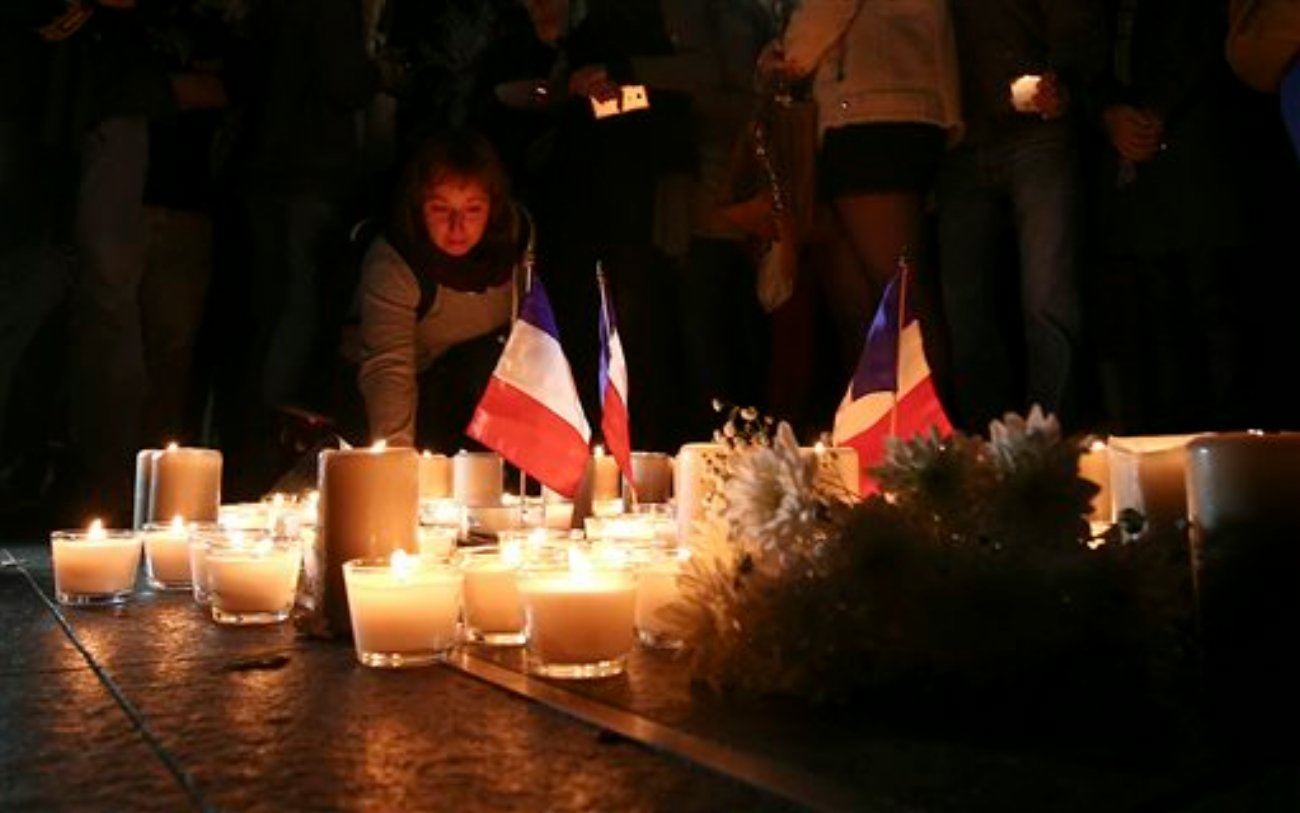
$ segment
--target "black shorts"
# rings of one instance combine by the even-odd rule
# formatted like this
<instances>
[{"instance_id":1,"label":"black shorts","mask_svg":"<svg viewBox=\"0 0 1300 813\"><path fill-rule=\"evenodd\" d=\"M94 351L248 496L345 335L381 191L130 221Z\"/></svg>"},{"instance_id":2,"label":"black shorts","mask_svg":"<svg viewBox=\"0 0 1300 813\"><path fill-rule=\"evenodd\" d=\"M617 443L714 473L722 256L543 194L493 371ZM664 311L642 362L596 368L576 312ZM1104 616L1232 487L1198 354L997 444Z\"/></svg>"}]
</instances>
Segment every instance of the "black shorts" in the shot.
<instances>
[{"instance_id":1,"label":"black shorts","mask_svg":"<svg viewBox=\"0 0 1300 813\"><path fill-rule=\"evenodd\" d=\"M818 158L818 195L823 201L859 193L884 192L928 192L935 181L946 144L946 131L937 125L901 122L858 123L829 129L824 134Z\"/></svg>"}]
</instances>

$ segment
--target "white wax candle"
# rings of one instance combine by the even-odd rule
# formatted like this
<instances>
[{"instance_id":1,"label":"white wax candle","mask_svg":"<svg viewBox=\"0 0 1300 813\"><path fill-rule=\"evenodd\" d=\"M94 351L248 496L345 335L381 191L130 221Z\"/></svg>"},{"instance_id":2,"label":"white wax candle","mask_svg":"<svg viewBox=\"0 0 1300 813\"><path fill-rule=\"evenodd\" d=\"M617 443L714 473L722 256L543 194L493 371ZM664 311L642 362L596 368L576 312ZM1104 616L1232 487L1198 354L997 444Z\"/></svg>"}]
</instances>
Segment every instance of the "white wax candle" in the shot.
<instances>
[{"instance_id":1,"label":"white wax candle","mask_svg":"<svg viewBox=\"0 0 1300 813\"><path fill-rule=\"evenodd\" d=\"M638 503L666 503L672 497L672 458L666 454L655 452L632 452L631 465Z\"/></svg>"},{"instance_id":2,"label":"white wax candle","mask_svg":"<svg viewBox=\"0 0 1300 813\"><path fill-rule=\"evenodd\" d=\"M1010 89L1013 109L1018 112L1027 113L1039 112L1034 99L1041 81L1041 76L1035 75L1023 75L1014 80L1011 84Z\"/></svg>"},{"instance_id":3,"label":"white wax candle","mask_svg":"<svg viewBox=\"0 0 1300 813\"><path fill-rule=\"evenodd\" d=\"M148 522L168 522L175 514L197 522L215 522L219 517L222 468L222 456L220 451L210 449L184 448L172 444L154 455L152 459L151 491Z\"/></svg>"},{"instance_id":4,"label":"white wax candle","mask_svg":"<svg viewBox=\"0 0 1300 813\"><path fill-rule=\"evenodd\" d=\"M417 532L419 554L440 560L445 560L452 554L455 549L459 532L457 528L449 526L431 525L420 525Z\"/></svg>"},{"instance_id":5,"label":"white wax candle","mask_svg":"<svg viewBox=\"0 0 1300 813\"><path fill-rule=\"evenodd\" d=\"M677 510L678 536L687 541L692 524L703 517L705 503L712 496L717 484L710 470L720 464L725 452L721 445L710 443L689 443L681 448L676 460L674 487Z\"/></svg>"},{"instance_id":6,"label":"white wax candle","mask_svg":"<svg viewBox=\"0 0 1300 813\"><path fill-rule=\"evenodd\" d=\"M416 551L419 506L418 491L418 454L410 448L391 448L378 444L368 449L327 450L321 453L319 460L319 490L321 495L318 509L317 552L325 561L318 569L323 575L323 596L314 596L317 605L325 608L335 634L347 634L350 625L342 568L343 563L355 559L388 558L395 550Z\"/></svg>"},{"instance_id":7,"label":"white wax candle","mask_svg":"<svg viewBox=\"0 0 1300 813\"><path fill-rule=\"evenodd\" d=\"M169 526L149 526L144 535L144 547L150 583L153 587L161 589L176 587L187 589L191 586L191 574L189 544L189 534L182 517L177 516Z\"/></svg>"},{"instance_id":8,"label":"white wax candle","mask_svg":"<svg viewBox=\"0 0 1300 813\"><path fill-rule=\"evenodd\" d=\"M1151 530L1162 533L1171 530L1187 513L1186 488L1186 446L1196 435L1165 436L1112 437L1109 445L1112 495L1115 516L1127 509L1134 509L1143 514Z\"/></svg>"},{"instance_id":9,"label":"white wax candle","mask_svg":"<svg viewBox=\"0 0 1300 813\"><path fill-rule=\"evenodd\" d=\"M806 459L810 457L816 459L818 466L833 472L838 482L850 496L860 496L861 474L857 449L850 447L829 447L819 443L812 447L801 447L800 452L802 457Z\"/></svg>"},{"instance_id":10,"label":"white wax candle","mask_svg":"<svg viewBox=\"0 0 1300 813\"><path fill-rule=\"evenodd\" d=\"M527 623L527 654L531 660L543 666L574 666L621 660L633 648L634 639L635 582L629 573L618 571L571 571L559 570L520 574L519 586Z\"/></svg>"},{"instance_id":11,"label":"white wax candle","mask_svg":"<svg viewBox=\"0 0 1300 813\"><path fill-rule=\"evenodd\" d=\"M1110 451L1105 442L1098 440L1091 444L1088 450L1081 455L1079 463L1079 477L1098 486L1099 490L1092 500L1089 521L1106 523L1114 519L1114 509L1111 492Z\"/></svg>"},{"instance_id":12,"label":"white wax candle","mask_svg":"<svg viewBox=\"0 0 1300 813\"><path fill-rule=\"evenodd\" d=\"M525 620L517 582L517 569L522 551L507 547L473 552L462 560L461 566L464 577L464 608L466 625L471 638L484 640L490 643L521 643Z\"/></svg>"},{"instance_id":13,"label":"white wax candle","mask_svg":"<svg viewBox=\"0 0 1300 813\"><path fill-rule=\"evenodd\" d=\"M453 459L453 495L455 500L468 507L496 506L501 504L504 478L503 462L500 456L492 452L472 452L461 450Z\"/></svg>"},{"instance_id":14,"label":"white wax candle","mask_svg":"<svg viewBox=\"0 0 1300 813\"><path fill-rule=\"evenodd\" d=\"M612 456L605 453L603 447L596 445L590 462L592 474L592 497L593 507L597 502L621 499L621 485L620 472L616 461Z\"/></svg>"},{"instance_id":15,"label":"white wax candle","mask_svg":"<svg viewBox=\"0 0 1300 813\"><path fill-rule=\"evenodd\" d=\"M51 547L56 597L63 603L89 603L121 600L134 589L142 548L140 537L133 531L105 530L97 519L87 531L56 531L51 534Z\"/></svg>"},{"instance_id":16,"label":"white wax candle","mask_svg":"<svg viewBox=\"0 0 1300 813\"><path fill-rule=\"evenodd\" d=\"M456 642L462 578L460 572L425 557L406 557L398 551L391 564L370 560L349 562L345 567L348 600L355 643L359 659L369 665L404 666L403 656L409 658L410 665L427 661L433 655L449 650Z\"/></svg>"},{"instance_id":17,"label":"white wax candle","mask_svg":"<svg viewBox=\"0 0 1300 813\"><path fill-rule=\"evenodd\" d=\"M643 643L650 646L675 647L680 645L680 641L676 640L672 626L663 617L662 610L679 599L680 593L678 578L681 568L680 559L675 555L659 557L637 570L637 592L635 610L635 624L638 636Z\"/></svg>"},{"instance_id":18,"label":"white wax candle","mask_svg":"<svg viewBox=\"0 0 1300 813\"><path fill-rule=\"evenodd\" d=\"M138 452L136 459L133 514L133 528L140 531L150 519L150 509L153 459L160 450L154 449L146 449Z\"/></svg>"},{"instance_id":19,"label":"white wax candle","mask_svg":"<svg viewBox=\"0 0 1300 813\"><path fill-rule=\"evenodd\" d=\"M656 538L656 518L649 514L631 514L609 517L589 517L584 521L587 540L615 540L647 542Z\"/></svg>"},{"instance_id":20,"label":"white wax candle","mask_svg":"<svg viewBox=\"0 0 1300 813\"><path fill-rule=\"evenodd\" d=\"M425 451L420 454L419 471L419 492L421 500L445 499L451 497L453 493L452 485L453 477L451 459L445 455Z\"/></svg>"},{"instance_id":21,"label":"white wax candle","mask_svg":"<svg viewBox=\"0 0 1300 813\"><path fill-rule=\"evenodd\" d=\"M300 548L295 544L273 543L266 538L243 545L235 543L209 545L206 561L209 597L215 620L232 623L261 623L284 619L292 608L300 569Z\"/></svg>"}]
</instances>

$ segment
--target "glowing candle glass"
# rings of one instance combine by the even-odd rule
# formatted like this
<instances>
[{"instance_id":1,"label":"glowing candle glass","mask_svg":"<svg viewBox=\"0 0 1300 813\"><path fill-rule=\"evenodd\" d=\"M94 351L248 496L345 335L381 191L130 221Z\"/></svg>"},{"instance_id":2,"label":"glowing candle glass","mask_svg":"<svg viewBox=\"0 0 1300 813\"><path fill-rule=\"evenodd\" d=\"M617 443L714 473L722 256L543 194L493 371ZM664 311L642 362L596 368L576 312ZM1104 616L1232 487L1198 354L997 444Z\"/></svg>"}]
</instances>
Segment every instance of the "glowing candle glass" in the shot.
<instances>
[{"instance_id":1,"label":"glowing candle glass","mask_svg":"<svg viewBox=\"0 0 1300 813\"><path fill-rule=\"evenodd\" d=\"M635 627L638 640L646 647L678 650L684 644L664 615L665 608L677 601L680 595L678 578L689 553L685 549L643 551L643 559L637 570L637 588L635 610Z\"/></svg>"},{"instance_id":2,"label":"glowing candle glass","mask_svg":"<svg viewBox=\"0 0 1300 813\"><path fill-rule=\"evenodd\" d=\"M459 559L459 565L464 576L464 604L465 636L467 640L492 645L519 645L524 643L524 614L517 583L517 573L524 556L525 548L518 544L505 544L498 546L487 546L463 551Z\"/></svg>"},{"instance_id":3,"label":"glowing candle glass","mask_svg":"<svg viewBox=\"0 0 1300 813\"><path fill-rule=\"evenodd\" d=\"M301 566L301 546L297 540L276 539L265 535L249 537L237 532L208 536L205 561L209 603L213 619L219 623L237 625L249 625L278 623L288 618L292 610Z\"/></svg>"},{"instance_id":4,"label":"glowing candle glass","mask_svg":"<svg viewBox=\"0 0 1300 813\"><path fill-rule=\"evenodd\" d=\"M348 561L343 568L357 658L364 665L382 668L400 668L426 665L443 658L456 643L462 581L462 574L454 567L430 557L410 556L399 550L389 560L363 559Z\"/></svg>"},{"instance_id":5,"label":"glowing candle glass","mask_svg":"<svg viewBox=\"0 0 1300 813\"><path fill-rule=\"evenodd\" d=\"M525 664L530 672L547 677L585 679L613 676L623 672L628 654L634 645L635 576L630 570L602 564L596 567L576 549L571 549L569 567L541 567L521 571L518 584L526 621Z\"/></svg>"},{"instance_id":6,"label":"glowing candle glass","mask_svg":"<svg viewBox=\"0 0 1300 813\"><path fill-rule=\"evenodd\" d=\"M150 586L156 590L168 591L172 590L187 591L191 589L192 581L189 546L190 533L181 516L175 516L170 524L146 524L143 535L147 578Z\"/></svg>"},{"instance_id":7,"label":"glowing candle glass","mask_svg":"<svg viewBox=\"0 0 1300 813\"><path fill-rule=\"evenodd\" d=\"M126 600L133 592L143 544L134 530L106 530L99 520L94 520L87 530L60 530L50 533L56 598L61 604L77 605L117 604Z\"/></svg>"}]
</instances>

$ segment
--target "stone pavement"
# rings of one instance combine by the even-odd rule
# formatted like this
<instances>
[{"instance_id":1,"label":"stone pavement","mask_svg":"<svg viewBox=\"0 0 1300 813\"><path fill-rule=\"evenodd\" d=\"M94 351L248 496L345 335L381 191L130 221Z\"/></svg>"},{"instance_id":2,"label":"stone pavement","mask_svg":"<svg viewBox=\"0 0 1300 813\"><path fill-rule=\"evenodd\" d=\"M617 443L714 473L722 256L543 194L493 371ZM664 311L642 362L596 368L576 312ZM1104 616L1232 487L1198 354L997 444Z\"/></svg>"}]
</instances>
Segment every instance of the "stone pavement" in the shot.
<instances>
[{"instance_id":1,"label":"stone pavement","mask_svg":"<svg viewBox=\"0 0 1300 813\"><path fill-rule=\"evenodd\" d=\"M1222 768L1216 755L1194 759L1168 756L1163 745L1138 742L1033 742L999 739L991 732L925 731L786 704L725 702L692 688L682 663L657 653L637 652L625 677L583 684L540 681L519 675L519 651L471 649L449 665L392 673L359 667L348 643L302 640L288 627L218 628L184 594L144 595L117 609L55 608L47 544L0 545L0 810L317 810L775 810L803 806L892 811L1293 810L1300 809L1300 783L1294 765ZM23 566L4 566L6 548Z\"/></svg>"}]
</instances>

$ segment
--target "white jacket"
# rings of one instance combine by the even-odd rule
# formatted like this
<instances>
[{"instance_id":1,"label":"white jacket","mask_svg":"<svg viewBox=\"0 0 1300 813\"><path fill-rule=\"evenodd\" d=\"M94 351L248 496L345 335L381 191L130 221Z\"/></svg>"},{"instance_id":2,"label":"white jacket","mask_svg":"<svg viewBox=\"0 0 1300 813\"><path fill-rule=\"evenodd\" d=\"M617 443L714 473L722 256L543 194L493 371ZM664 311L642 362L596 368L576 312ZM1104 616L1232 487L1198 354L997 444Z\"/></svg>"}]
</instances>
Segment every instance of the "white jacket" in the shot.
<instances>
[{"instance_id":1,"label":"white jacket","mask_svg":"<svg viewBox=\"0 0 1300 813\"><path fill-rule=\"evenodd\" d=\"M952 23L947 0L802 0L791 19L784 38L785 58L804 74L816 71L813 93L818 104L820 129L870 122L913 122L934 124L949 130L950 141L957 140L961 126L958 67Z\"/></svg>"}]
</instances>

